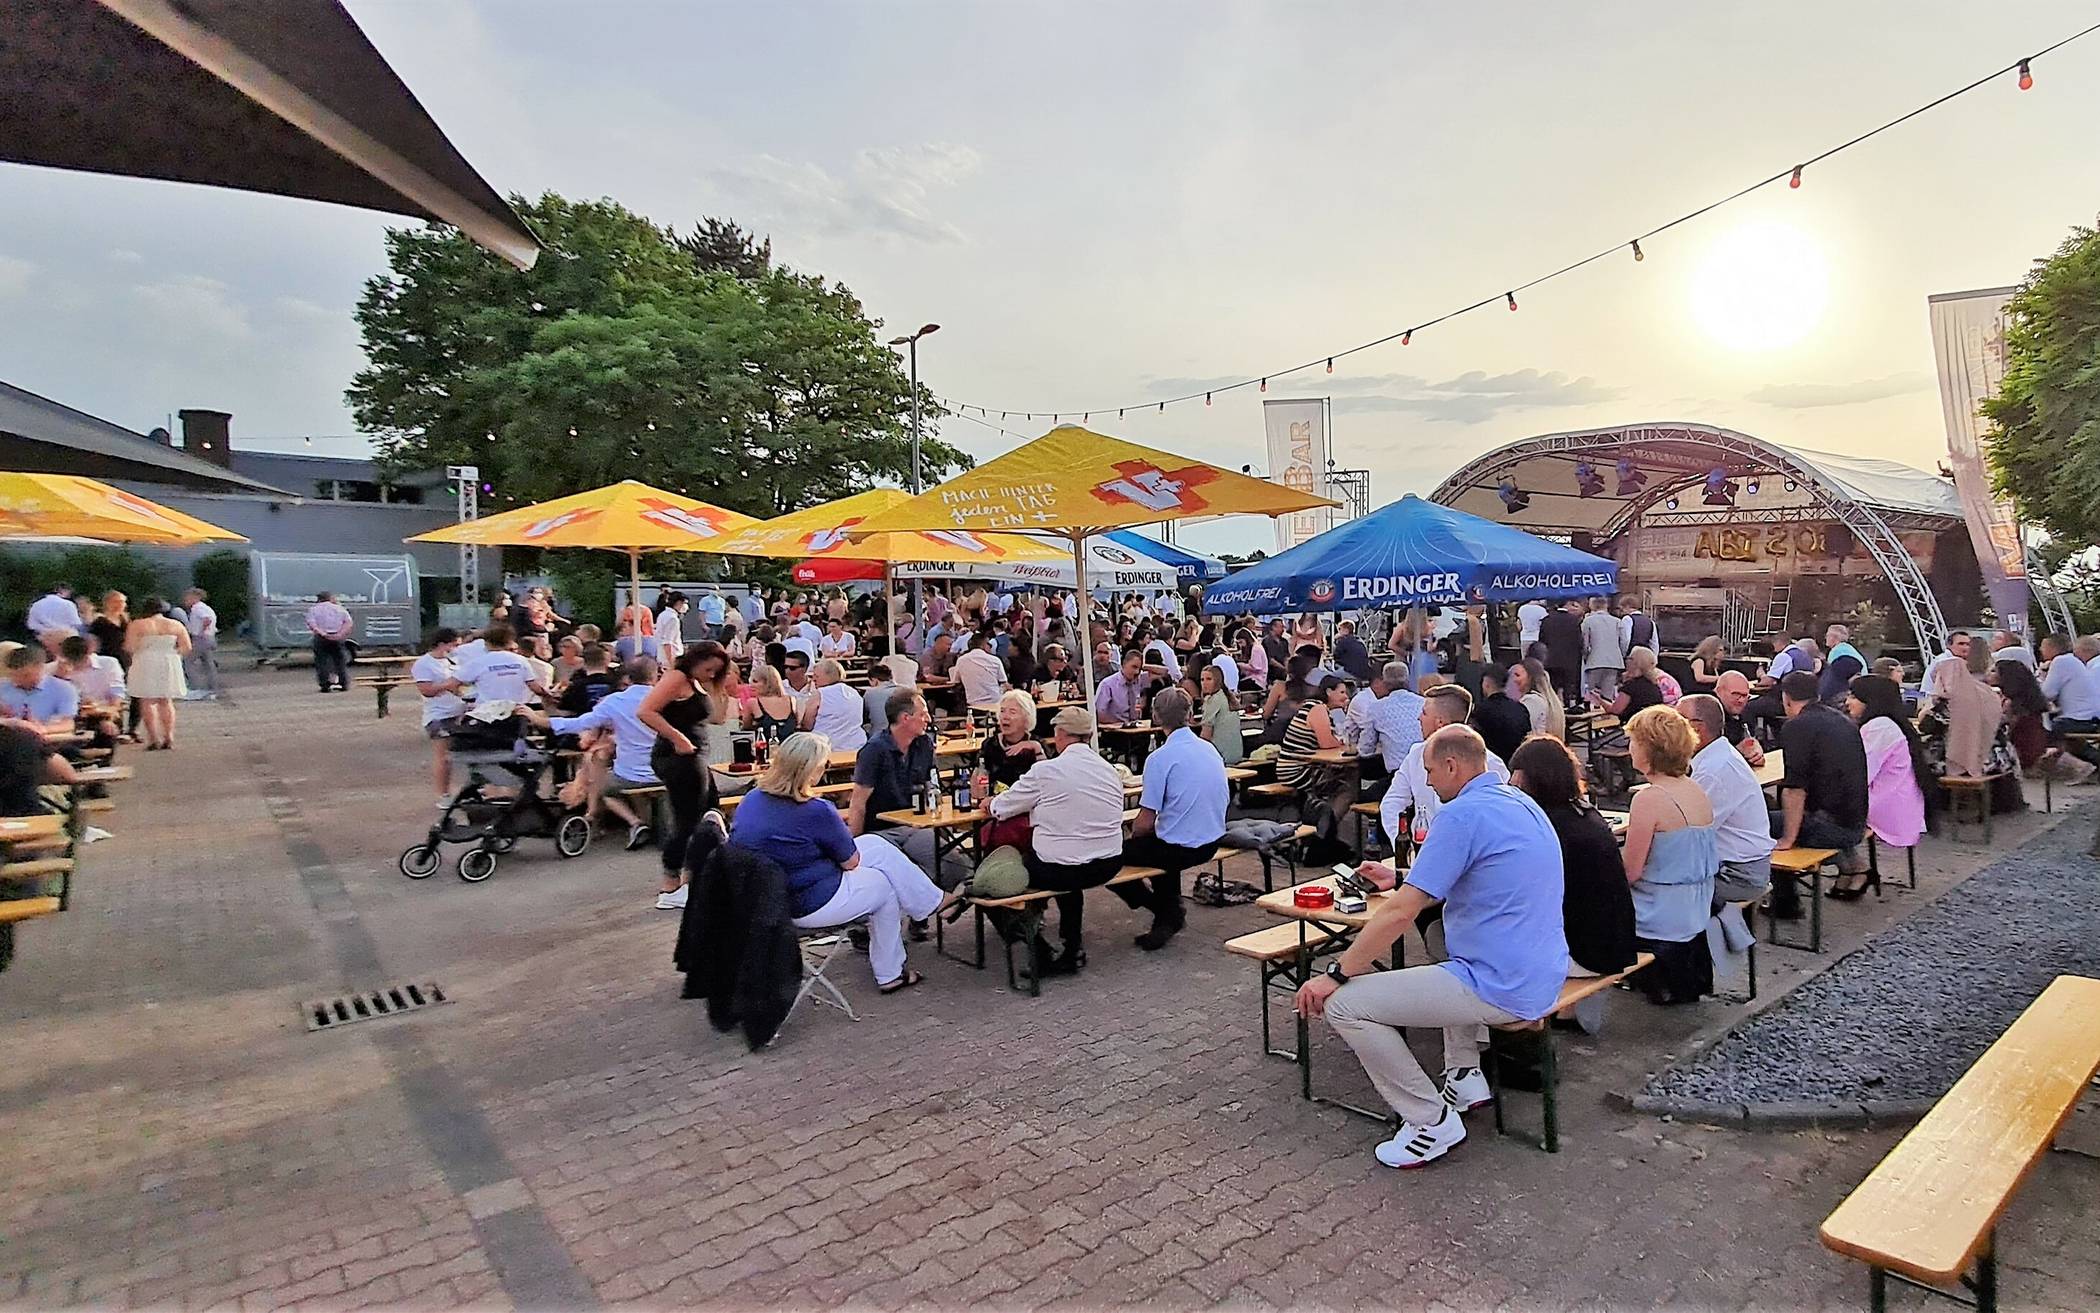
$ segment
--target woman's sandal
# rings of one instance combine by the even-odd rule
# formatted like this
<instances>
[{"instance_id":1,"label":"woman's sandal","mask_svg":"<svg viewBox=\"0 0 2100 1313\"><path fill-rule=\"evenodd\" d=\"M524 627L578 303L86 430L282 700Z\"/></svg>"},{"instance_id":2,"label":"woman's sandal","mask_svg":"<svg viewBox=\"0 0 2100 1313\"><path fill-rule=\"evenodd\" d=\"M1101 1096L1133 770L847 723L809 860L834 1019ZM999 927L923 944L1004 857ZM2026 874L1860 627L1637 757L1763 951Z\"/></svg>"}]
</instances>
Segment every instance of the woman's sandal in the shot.
<instances>
[{"instance_id":1,"label":"woman's sandal","mask_svg":"<svg viewBox=\"0 0 2100 1313\"><path fill-rule=\"evenodd\" d=\"M896 980L878 987L878 992L884 995L893 994L923 983L924 977L913 969L907 967L903 975Z\"/></svg>"}]
</instances>

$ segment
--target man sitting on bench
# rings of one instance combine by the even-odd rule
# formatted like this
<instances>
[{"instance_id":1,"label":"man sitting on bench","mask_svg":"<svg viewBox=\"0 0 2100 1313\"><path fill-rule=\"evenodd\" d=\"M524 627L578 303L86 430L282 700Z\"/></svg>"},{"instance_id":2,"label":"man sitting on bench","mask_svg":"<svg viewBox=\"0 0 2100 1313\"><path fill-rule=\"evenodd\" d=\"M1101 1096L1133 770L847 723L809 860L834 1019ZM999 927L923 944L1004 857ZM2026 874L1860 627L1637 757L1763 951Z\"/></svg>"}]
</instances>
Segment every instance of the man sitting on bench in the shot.
<instances>
[{"instance_id":1,"label":"man sitting on bench","mask_svg":"<svg viewBox=\"0 0 2100 1313\"><path fill-rule=\"evenodd\" d=\"M1188 727L1192 704L1186 691L1171 686L1153 696L1152 722L1168 733L1165 741L1146 756L1140 807L1124 857L1131 864L1160 867L1162 874L1151 878L1149 890L1137 883L1114 886L1114 891L1132 908L1150 908L1154 919L1150 929L1134 938L1137 946L1148 951L1163 948L1185 923L1181 883L1185 869L1209 861L1223 835L1230 787L1219 751Z\"/></svg>"},{"instance_id":2,"label":"man sitting on bench","mask_svg":"<svg viewBox=\"0 0 2100 1313\"><path fill-rule=\"evenodd\" d=\"M1460 1113L1491 1101L1492 1092L1478 1065L1483 1026L1543 1018L1558 1002L1569 964L1562 914L1564 888L1561 847L1549 820L1528 796L1488 775L1486 744L1469 726L1449 725L1437 730L1423 747L1429 783L1444 804L1395 897L1385 899L1351 946L1297 992L1297 1009L1305 1016L1324 1016L1356 1054L1380 1094L1401 1118L1397 1134L1376 1147L1376 1159L1392 1168L1418 1168L1441 1157L1467 1137ZM1372 969L1430 903L1441 898L1449 961L1378 973ZM1445 1067L1440 1085L1431 1081L1408 1049L1402 1026L1442 1027Z\"/></svg>"},{"instance_id":3,"label":"man sitting on bench","mask_svg":"<svg viewBox=\"0 0 2100 1313\"><path fill-rule=\"evenodd\" d=\"M1033 765L1011 789L990 799L987 810L997 820L1028 814L1032 824L1031 846L1023 853L1031 889L1057 891L1062 952L1049 961L1049 946L1038 932L1030 959L1031 971L1040 967L1045 975L1071 975L1086 965L1082 939L1083 890L1104 884L1122 869L1124 791L1120 774L1097 753L1092 743L1096 728L1094 714L1080 706L1060 709L1052 724L1056 757Z\"/></svg>"},{"instance_id":4,"label":"man sitting on bench","mask_svg":"<svg viewBox=\"0 0 2100 1313\"><path fill-rule=\"evenodd\" d=\"M1787 718L1779 736L1786 767L1781 786L1781 808L1770 812L1769 823L1778 851L1797 847L1838 849L1840 871L1855 875L1867 869L1865 857L1858 850L1864 839L1868 807L1867 759L1858 729L1847 715L1819 702L1816 678L1805 671L1793 671L1780 682L1781 696ZM1779 919L1798 919L1802 913L1797 877L1775 871L1769 898L1769 915Z\"/></svg>"}]
</instances>

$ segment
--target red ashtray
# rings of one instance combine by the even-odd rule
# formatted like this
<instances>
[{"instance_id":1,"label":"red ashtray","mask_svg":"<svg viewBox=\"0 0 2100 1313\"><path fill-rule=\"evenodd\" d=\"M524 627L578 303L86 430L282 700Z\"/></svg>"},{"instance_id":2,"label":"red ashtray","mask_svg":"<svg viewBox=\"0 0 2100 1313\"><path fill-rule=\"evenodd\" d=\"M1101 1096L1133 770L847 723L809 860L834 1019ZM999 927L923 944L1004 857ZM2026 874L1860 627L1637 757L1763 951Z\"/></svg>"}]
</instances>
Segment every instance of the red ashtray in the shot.
<instances>
[{"instance_id":1,"label":"red ashtray","mask_svg":"<svg viewBox=\"0 0 2100 1313\"><path fill-rule=\"evenodd\" d=\"M1294 890L1294 902L1297 907L1317 909L1333 907L1334 895L1331 889L1323 885L1305 885Z\"/></svg>"}]
</instances>

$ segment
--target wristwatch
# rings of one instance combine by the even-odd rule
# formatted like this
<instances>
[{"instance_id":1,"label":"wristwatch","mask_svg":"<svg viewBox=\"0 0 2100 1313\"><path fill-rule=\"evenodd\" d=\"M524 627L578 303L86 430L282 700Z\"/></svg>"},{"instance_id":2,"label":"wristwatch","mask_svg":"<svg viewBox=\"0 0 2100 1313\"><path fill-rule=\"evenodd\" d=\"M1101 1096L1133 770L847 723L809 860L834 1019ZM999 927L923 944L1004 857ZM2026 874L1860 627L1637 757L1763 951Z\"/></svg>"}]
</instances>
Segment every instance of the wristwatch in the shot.
<instances>
[{"instance_id":1,"label":"wristwatch","mask_svg":"<svg viewBox=\"0 0 2100 1313\"><path fill-rule=\"evenodd\" d=\"M1324 974L1338 985L1345 984L1351 979L1343 970L1338 960L1332 960L1325 967Z\"/></svg>"}]
</instances>

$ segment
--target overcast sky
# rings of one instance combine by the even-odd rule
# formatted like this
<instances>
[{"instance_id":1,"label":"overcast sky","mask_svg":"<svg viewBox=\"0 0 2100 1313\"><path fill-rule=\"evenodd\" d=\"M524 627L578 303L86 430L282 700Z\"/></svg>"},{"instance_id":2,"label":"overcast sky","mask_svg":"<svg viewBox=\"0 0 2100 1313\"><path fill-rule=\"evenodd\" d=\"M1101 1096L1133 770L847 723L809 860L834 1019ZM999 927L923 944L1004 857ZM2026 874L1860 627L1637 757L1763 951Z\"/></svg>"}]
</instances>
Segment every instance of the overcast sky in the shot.
<instances>
[{"instance_id":1,"label":"overcast sky","mask_svg":"<svg viewBox=\"0 0 2100 1313\"><path fill-rule=\"evenodd\" d=\"M1099 410L1279 368L1416 323L1612 243L1802 159L2093 21L2091 4L2026 2L1476 7L1342 3L702 3L350 0L352 14L497 190L612 197L664 223L722 214L772 235L776 257L847 283L892 326L944 325L921 349L923 379L944 396L1016 410L1096 410L1095 428L1221 463L1262 462L1260 396L1251 391L1116 421ZM2035 65L2036 88L2020 94L2009 77L1757 196L1645 244L1646 260L1610 259L1498 308L1270 386L1269 397L1335 396L1337 459L1373 470L1375 502L1426 491L1467 457L1538 432L1663 418L1719 423L1784 443L1931 465L1944 447L1925 313L1928 293L2009 284L2100 206L2091 124L2100 121L2100 34ZM342 390L362 359L350 314L362 281L381 267L383 216L275 198L0 165L0 378L142 431L185 405L233 411L235 441L315 452L356 449ZM984 457L1015 440L951 418L946 436ZM1205 526L1190 541L1242 547L1247 529Z\"/></svg>"}]
</instances>

